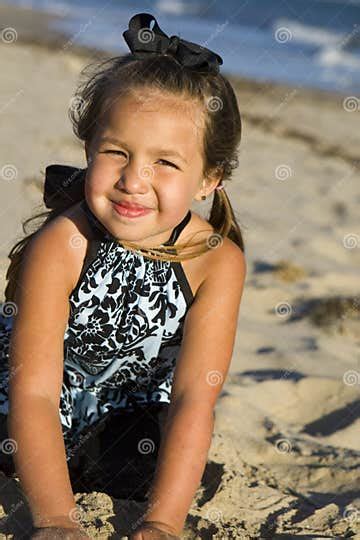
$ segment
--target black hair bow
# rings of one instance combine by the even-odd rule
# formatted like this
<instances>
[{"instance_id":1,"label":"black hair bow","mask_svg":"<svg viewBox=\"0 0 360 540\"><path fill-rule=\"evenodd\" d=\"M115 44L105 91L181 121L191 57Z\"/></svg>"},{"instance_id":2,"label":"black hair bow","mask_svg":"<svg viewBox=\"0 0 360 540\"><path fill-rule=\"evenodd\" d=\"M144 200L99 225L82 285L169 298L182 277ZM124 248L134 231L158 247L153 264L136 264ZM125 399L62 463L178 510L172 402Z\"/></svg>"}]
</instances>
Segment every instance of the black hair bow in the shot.
<instances>
[{"instance_id":1,"label":"black hair bow","mask_svg":"<svg viewBox=\"0 0 360 540\"><path fill-rule=\"evenodd\" d=\"M131 51L140 58L150 53L161 54L172 54L180 64L186 67L217 73L219 72L219 67L223 62L222 58L217 54L210 50L197 44L182 39L178 36L174 35L169 38L160 28L154 16L147 13L140 13L133 16L129 22L129 29L123 32L123 36ZM152 30L150 27L151 21L156 21Z\"/></svg>"},{"instance_id":2,"label":"black hair bow","mask_svg":"<svg viewBox=\"0 0 360 540\"><path fill-rule=\"evenodd\" d=\"M53 164L46 167L45 176L43 200L46 207L50 209L57 209L62 210L78 202L84 198L84 184L87 168L83 169L65 165L57 164Z\"/></svg>"}]
</instances>

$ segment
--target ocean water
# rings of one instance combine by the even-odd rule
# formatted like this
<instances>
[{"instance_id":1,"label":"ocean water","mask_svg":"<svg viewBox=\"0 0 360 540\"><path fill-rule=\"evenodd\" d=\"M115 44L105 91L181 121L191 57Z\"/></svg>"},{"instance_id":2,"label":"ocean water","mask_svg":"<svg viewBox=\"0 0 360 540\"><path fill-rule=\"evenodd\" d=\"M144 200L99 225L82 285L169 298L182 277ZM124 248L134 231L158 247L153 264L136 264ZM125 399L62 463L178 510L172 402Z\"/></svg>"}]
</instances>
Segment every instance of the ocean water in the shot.
<instances>
[{"instance_id":1,"label":"ocean water","mask_svg":"<svg viewBox=\"0 0 360 540\"><path fill-rule=\"evenodd\" d=\"M31 7L60 15L63 19L54 23L54 27L69 34L68 48L73 44L96 46L114 55L130 51L121 33L128 28L129 18L139 12L147 12L154 15L163 31L170 36L175 34L189 41L193 41L209 48L222 56L224 64L221 68L223 72L252 78L338 92L347 96L360 96L360 0L206 0L156 0L152 2L115 0L13 0L11 4Z\"/></svg>"}]
</instances>

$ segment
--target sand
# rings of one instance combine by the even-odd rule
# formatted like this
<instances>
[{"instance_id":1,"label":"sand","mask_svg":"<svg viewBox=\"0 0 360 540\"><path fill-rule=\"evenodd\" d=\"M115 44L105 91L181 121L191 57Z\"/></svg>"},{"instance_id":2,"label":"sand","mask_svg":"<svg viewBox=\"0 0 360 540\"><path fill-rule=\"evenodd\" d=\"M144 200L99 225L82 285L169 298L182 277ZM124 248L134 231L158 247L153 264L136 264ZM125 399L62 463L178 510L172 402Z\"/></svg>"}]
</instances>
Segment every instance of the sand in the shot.
<instances>
[{"instance_id":1,"label":"sand","mask_svg":"<svg viewBox=\"0 0 360 540\"><path fill-rule=\"evenodd\" d=\"M240 148L240 166L226 187L244 234L248 269L231 369L216 407L216 423L204 478L190 509L183 539L314 538L360 538L360 364L359 287L360 237L359 220L360 184L359 180L360 146L359 114L349 96L229 77L235 86L243 119L243 138ZM97 56L97 52L80 50L65 37L46 32L47 17L32 18L26 10L0 7L1 30L7 26L17 28L17 39L11 43L1 43L0 129L1 185L2 202L0 235L1 293L4 289L7 255L14 242L22 237L21 221L42 209L42 187L44 167L52 163L85 166L84 150L72 133L67 111L81 68ZM76 493L84 527L92 538L124 538L127 526L143 512L141 503L115 499L104 493ZM15 480L1 476L0 538L21 538L20 532L29 522L29 513ZM194 209L205 216L208 206L198 205Z\"/></svg>"}]
</instances>

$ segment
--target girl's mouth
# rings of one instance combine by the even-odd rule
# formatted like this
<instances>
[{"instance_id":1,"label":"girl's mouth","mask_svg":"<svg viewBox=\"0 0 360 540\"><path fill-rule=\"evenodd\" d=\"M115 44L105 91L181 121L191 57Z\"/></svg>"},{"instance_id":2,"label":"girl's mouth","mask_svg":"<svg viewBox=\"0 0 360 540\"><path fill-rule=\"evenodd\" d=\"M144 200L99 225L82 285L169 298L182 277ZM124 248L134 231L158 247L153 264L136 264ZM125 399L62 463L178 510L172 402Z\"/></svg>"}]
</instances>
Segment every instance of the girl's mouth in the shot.
<instances>
[{"instance_id":1,"label":"girl's mouth","mask_svg":"<svg viewBox=\"0 0 360 540\"><path fill-rule=\"evenodd\" d=\"M151 208L141 207L138 208L134 207L130 207L125 204L121 203L113 203L113 206L117 213L125 217L134 218L143 216L151 212L152 210Z\"/></svg>"}]
</instances>

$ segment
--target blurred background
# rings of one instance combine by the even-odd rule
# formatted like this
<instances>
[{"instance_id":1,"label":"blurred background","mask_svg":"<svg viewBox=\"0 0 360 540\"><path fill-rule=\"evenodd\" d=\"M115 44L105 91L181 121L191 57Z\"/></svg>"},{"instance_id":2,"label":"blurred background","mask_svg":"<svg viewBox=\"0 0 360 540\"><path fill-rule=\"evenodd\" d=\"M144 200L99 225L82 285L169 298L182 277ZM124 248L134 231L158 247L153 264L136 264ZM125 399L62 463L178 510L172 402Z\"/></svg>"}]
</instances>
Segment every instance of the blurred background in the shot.
<instances>
[{"instance_id":1,"label":"blurred background","mask_svg":"<svg viewBox=\"0 0 360 540\"><path fill-rule=\"evenodd\" d=\"M122 1L68 0L15 0L9 4L45 11L60 18L50 23L48 28L65 31L72 35L73 43L94 46L116 53L127 50L118 25L118 20L128 20L134 13L151 11L159 16L169 35L177 33L185 39L197 42L215 50L223 57L227 72L237 75L339 91L357 93L360 88L360 0L253 0L249 1L229 0L215 1L193 0Z\"/></svg>"}]
</instances>

